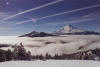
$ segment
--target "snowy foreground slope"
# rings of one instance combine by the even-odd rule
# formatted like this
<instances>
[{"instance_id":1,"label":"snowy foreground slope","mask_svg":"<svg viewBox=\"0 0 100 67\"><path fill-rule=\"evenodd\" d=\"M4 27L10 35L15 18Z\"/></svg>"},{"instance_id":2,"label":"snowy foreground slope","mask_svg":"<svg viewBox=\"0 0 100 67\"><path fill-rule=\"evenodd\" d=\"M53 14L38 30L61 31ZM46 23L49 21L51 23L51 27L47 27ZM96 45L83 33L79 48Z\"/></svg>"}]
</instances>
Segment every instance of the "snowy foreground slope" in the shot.
<instances>
[{"instance_id":1,"label":"snowy foreground slope","mask_svg":"<svg viewBox=\"0 0 100 67\"><path fill-rule=\"evenodd\" d=\"M44 54L48 53L52 55L57 54L55 53L60 54L64 53L66 54L75 53L80 51L84 51L86 50L100 48L100 35L65 35L67 36L48 37L33 37L35 38L24 37L8 36L0 36L0 45L4 44L3 45L7 44L10 45L9 47L1 47L0 49L6 50L10 49L14 49L10 47L13 45L17 44L17 45L21 42L22 42L26 49L26 50L31 51L31 53L35 55L36 54ZM81 47L82 47L82 49L78 49Z\"/></svg>"},{"instance_id":2,"label":"snowy foreground slope","mask_svg":"<svg viewBox=\"0 0 100 67\"><path fill-rule=\"evenodd\" d=\"M90 61L76 60L52 60L42 61L39 60L35 61L16 61L6 62L0 63L0 67L100 67L100 62L98 61Z\"/></svg>"}]
</instances>

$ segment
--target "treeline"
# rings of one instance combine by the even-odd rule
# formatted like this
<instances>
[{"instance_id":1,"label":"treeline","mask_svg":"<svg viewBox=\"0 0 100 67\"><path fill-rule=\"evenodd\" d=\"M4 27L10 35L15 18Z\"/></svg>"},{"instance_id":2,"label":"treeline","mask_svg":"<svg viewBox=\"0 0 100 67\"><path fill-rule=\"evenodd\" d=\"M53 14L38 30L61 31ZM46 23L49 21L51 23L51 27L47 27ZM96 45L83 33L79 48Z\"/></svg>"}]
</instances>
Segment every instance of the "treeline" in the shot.
<instances>
[{"instance_id":1,"label":"treeline","mask_svg":"<svg viewBox=\"0 0 100 67\"><path fill-rule=\"evenodd\" d=\"M52 56L49 54L47 53L44 57L41 53L41 55L31 55L31 52L30 51L26 51L26 50L22 44L21 42L20 45L15 45L11 48L13 48L12 52L10 49L8 51L2 50L0 48L0 62L8 61L15 60L13 61L22 60L29 60L27 61L34 60L41 60L54 59L63 60L61 59L66 60L98 60L99 62L100 58L100 49L90 50L76 53L72 54L64 54L60 55L56 54L53 56Z\"/></svg>"},{"instance_id":2,"label":"treeline","mask_svg":"<svg viewBox=\"0 0 100 67\"><path fill-rule=\"evenodd\" d=\"M37 59L44 60L51 59L64 60L95 60L100 61L100 49L94 49L96 50L91 50L80 52L75 53L71 54L64 54L60 55L56 54L53 56L51 56L51 55L47 53L45 56L41 55L32 56L33 59Z\"/></svg>"}]
</instances>

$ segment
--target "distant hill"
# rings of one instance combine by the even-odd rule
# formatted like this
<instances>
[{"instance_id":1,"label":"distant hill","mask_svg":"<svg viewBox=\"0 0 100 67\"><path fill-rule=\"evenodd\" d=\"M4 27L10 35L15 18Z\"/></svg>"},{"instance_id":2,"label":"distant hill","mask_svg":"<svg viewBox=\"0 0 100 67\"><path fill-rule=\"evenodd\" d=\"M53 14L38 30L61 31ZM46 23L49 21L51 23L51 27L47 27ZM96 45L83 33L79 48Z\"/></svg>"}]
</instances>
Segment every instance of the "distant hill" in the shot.
<instances>
[{"instance_id":1,"label":"distant hill","mask_svg":"<svg viewBox=\"0 0 100 67\"><path fill-rule=\"evenodd\" d=\"M31 33L25 34L18 37L44 37L51 36L55 36L55 35L43 32L39 32L33 31Z\"/></svg>"}]
</instances>

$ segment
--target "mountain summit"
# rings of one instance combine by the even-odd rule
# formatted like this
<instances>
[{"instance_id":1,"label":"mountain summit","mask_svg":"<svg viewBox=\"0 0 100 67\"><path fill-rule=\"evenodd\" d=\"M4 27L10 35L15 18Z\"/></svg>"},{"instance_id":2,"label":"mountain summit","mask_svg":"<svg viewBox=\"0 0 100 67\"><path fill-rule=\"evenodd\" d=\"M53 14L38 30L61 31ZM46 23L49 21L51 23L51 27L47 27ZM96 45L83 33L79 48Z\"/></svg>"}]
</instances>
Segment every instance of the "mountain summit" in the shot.
<instances>
[{"instance_id":1,"label":"mountain summit","mask_svg":"<svg viewBox=\"0 0 100 67\"><path fill-rule=\"evenodd\" d=\"M62 28L52 33L59 35L68 34L86 34L84 35L89 34L100 34L100 33L92 31L86 31L77 27L75 27L71 25L67 25Z\"/></svg>"},{"instance_id":2,"label":"mountain summit","mask_svg":"<svg viewBox=\"0 0 100 67\"><path fill-rule=\"evenodd\" d=\"M71 25L67 25L62 28L54 32L55 33L61 34L72 33L80 33L85 32L85 31L79 28L75 27Z\"/></svg>"}]
</instances>

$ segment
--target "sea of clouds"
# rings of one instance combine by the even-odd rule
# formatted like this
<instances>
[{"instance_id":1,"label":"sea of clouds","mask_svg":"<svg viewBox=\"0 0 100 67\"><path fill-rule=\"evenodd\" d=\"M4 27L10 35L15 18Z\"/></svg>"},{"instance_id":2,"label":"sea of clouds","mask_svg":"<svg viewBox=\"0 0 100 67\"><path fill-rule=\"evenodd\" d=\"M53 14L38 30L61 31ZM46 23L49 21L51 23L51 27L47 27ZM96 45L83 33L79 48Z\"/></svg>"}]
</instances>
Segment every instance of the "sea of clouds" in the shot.
<instances>
[{"instance_id":1,"label":"sea of clouds","mask_svg":"<svg viewBox=\"0 0 100 67\"><path fill-rule=\"evenodd\" d=\"M30 52L34 55L39 54L43 54L44 56L47 52L48 53L52 55L59 54L59 55L64 53L66 54L75 53L81 51L83 51L91 49L100 48L100 35L66 35L66 36L50 37L36 37L32 38L28 37L24 37L10 36L0 36L0 45L4 44L5 45L9 45L11 46L16 44L17 45L18 45L22 42L25 47L27 51L32 51ZM12 49L13 51L13 48L9 47L4 47L0 48L1 49L5 50ZM78 48L83 47L80 49Z\"/></svg>"}]
</instances>

